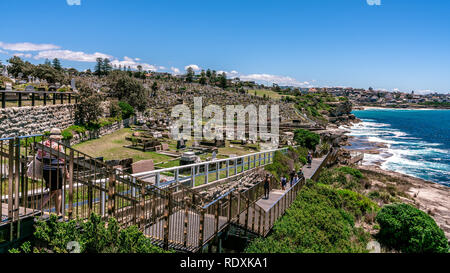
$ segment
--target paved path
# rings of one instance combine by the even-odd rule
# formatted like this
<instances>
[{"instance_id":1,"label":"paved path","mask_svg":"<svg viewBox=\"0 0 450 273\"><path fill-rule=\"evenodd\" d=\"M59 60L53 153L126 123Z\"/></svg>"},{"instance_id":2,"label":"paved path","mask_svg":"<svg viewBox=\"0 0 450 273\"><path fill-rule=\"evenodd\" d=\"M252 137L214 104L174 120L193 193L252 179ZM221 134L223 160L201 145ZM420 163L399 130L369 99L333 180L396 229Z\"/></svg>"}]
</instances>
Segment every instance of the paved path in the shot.
<instances>
[{"instance_id":1,"label":"paved path","mask_svg":"<svg viewBox=\"0 0 450 273\"><path fill-rule=\"evenodd\" d=\"M256 204L262 208L267 211L280 199L282 195L286 193L289 189L289 181L287 184L286 190L280 190L276 189L271 191L269 195L269 199L262 198L258 200ZM302 169L304 175L307 179L311 179L311 178L318 168L326 156L324 156L320 158L314 158L310 168L308 168L306 164Z\"/></svg>"}]
</instances>

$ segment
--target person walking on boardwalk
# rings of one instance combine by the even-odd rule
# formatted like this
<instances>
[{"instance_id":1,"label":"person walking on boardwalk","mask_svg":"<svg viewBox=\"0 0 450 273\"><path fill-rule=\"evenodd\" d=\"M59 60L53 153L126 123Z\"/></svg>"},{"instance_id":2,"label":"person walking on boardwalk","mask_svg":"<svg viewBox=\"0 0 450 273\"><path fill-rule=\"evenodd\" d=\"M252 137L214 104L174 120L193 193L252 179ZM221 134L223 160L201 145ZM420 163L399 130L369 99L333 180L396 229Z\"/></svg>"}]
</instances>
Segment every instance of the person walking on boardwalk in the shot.
<instances>
[{"instance_id":1,"label":"person walking on boardwalk","mask_svg":"<svg viewBox=\"0 0 450 273\"><path fill-rule=\"evenodd\" d=\"M266 199L269 199L270 187L270 178L269 174L266 174L266 176L264 182L264 195Z\"/></svg>"},{"instance_id":2,"label":"person walking on boardwalk","mask_svg":"<svg viewBox=\"0 0 450 273\"><path fill-rule=\"evenodd\" d=\"M311 152L309 152L307 158L308 168L311 168L312 160L313 158Z\"/></svg>"},{"instance_id":3,"label":"person walking on boardwalk","mask_svg":"<svg viewBox=\"0 0 450 273\"><path fill-rule=\"evenodd\" d=\"M49 193L42 199L41 209L55 196L55 211L57 215L61 214L62 190L64 178L64 173L66 174L66 178L68 178L68 172L65 172L65 163L63 158L59 158L56 154L45 151L43 149L39 149L37 153L37 159L42 162L43 168L43 177L46 185L44 186L49 189ZM50 132L50 138L44 142L43 145L50 148L55 151L58 151L64 154L65 152L64 147L57 142L62 139L61 130L57 128L53 128Z\"/></svg>"},{"instance_id":4,"label":"person walking on boardwalk","mask_svg":"<svg viewBox=\"0 0 450 273\"><path fill-rule=\"evenodd\" d=\"M285 176L283 175L281 178L281 182L282 190L285 190L285 187L287 183L287 180Z\"/></svg>"},{"instance_id":5,"label":"person walking on boardwalk","mask_svg":"<svg viewBox=\"0 0 450 273\"><path fill-rule=\"evenodd\" d=\"M295 176L296 172L295 173L295 169L292 169L292 170L289 176L290 178L289 182L290 180L290 187L294 186L293 185L293 180Z\"/></svg>"},{"instance_id":6,"label":"person walking on boardwalk","mask_svg":"<svg viewBox=\"0 0 450 273\"><path fill-rule=\"evenodd\" d=\"M294 178L293 179L291 187L295 185L299 182L300 178L299 179L298 174L295 174Z\"/></svg>"}]
</instances>

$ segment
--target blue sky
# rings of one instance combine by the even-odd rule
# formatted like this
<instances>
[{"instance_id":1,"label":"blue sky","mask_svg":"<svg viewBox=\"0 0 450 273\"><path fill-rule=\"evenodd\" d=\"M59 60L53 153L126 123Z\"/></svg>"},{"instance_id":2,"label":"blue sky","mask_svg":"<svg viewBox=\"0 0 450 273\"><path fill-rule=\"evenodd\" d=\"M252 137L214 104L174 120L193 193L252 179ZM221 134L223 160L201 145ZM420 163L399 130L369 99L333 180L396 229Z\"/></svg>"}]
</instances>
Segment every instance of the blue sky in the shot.
<instances>
[{"instance_id":1,"label":"blue sky","mask_svg":"<svg viewBox=\"0 0 450 273\"><path fill-rule=\"evenodd\" d=\"M34 63L43 63L46 58L60 57L62 64L80 69L93 68L95 57L109 57L117 64L136 66L141 63L145 69L183 73L188 65L201 69L209 68L228 72L228 76L238 76L242 79L257 80L263 83L276 83L303 86L346 86L392 90L424 92L429 90L447 94L450 90L450 0L381 0L381 5L368 5L367 0L298 0L294 1L234 0L223 1L141 0L126 1L112 0L1 0L0 7L2 14L0 29L0 59L3 63L13 55L19 55Z\"/></svg>"}]
</instances>

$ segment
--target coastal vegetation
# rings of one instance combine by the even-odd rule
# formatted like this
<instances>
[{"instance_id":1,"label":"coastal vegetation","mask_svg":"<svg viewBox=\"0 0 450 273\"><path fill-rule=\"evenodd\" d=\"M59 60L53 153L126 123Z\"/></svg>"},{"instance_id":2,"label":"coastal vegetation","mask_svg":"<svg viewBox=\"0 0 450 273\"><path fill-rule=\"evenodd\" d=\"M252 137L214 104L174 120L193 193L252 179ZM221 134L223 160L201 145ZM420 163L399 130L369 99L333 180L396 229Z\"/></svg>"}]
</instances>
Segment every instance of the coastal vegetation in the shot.
<instances>
[{"instance_id":1,"label":"coastal vegetation","mask_svg":"<svg viewBox=\"0 0 450 273\"><path fill-rule=\"evenodd\" d=\"M39 220L35 225L35 230L33 239L22 244L20 248L14 248L9 250L10 253L172 253L172 251L166 251L152 244L150 240L140 231L137 226L132 226L125 228L119 228L119 224L115 218L109 218L107 222L103 221L100 216L93 213L87 221L73 220L67 222L63 221L59 221L57 216L52 213L48 221Z\"/></svg>"},{"instance_id":2,"label":"coastal vegetation","mask_svg":"<svg viewBox=\"0 0 450 273\"><path fill-rule=\"evenodd\" d=\"M309 151L305 148L301 147L293 148L295 147L289 147L286 155L279 151L275 152L274 158L272 164L266 166L265 169L273 175L277 181L281 181L281 177L288 177L293 168L297 171L300 170L303 165L306 164L306 157Z\"/></svg>"},{"instance_id":3,"label":"coastal vegetation","mask_svg":"<svg viewBox=\"0 0 450 273\"><path fill-rule=\"evenodd\" d=\"M294 139L297 143L299 145L303 147L305 147L313 151L320 142L320 137L319 135L308 130L302 129L298 129L294 131Z\"/></svg>"},{"instance_id":4,"label":"coastal vegetation","mask_svg":"<svg viewBox=\"0 0 450 273\"><path fill-rule=\"evenodd\" d=\"M443 231L440 229L432 218L424 212L408 204L403 204L398 203L394 204L385 205L375 218L381 228L376 238L384 245L404 253L425 253L429 252L440 253L448 253L449 249L448 243Z\"/></svg>"},{"instance_id":5,"label":"coastal vegetation","mask_svg":"<svg viewBox=\"0 0 450 273\"><path fill-rule=\"evenodd\" d=\"M244 252L251 253L356 253L367 252L366 247L371 238L370 234L355 224L365 216L365 221L372 222L374 212L378 210L377 205L364 196L352 191L336 189L330 186L309 181L305 187L301 190L297 198L290 208L286 211L285 215L276 222L272 232L267 238L260 238L253 240Z\"/></svg>"}]
</instances>

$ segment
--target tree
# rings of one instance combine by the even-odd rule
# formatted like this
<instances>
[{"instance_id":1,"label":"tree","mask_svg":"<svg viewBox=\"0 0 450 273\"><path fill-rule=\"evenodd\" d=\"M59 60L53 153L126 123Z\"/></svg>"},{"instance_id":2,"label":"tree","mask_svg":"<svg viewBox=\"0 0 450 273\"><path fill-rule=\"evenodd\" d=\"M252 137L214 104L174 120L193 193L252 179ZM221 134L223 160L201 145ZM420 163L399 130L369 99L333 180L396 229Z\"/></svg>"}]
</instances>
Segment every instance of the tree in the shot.
<instances>
[{"instance_id":1,"label":"tree","mask_svg":"<svg viewBox=\"0 0 450 273\"><path fill-rule=\"evenodd\" d=\"M44 63L46 65L51 66L52 65L49 59L47 57Z\"/></svg>"},{"instance_id":2,"label":"tree","mask_svg":"<svg viewBox=\"0 0 450 273\"><path fill-rule=\"evenodd\" d=\"M105 58L102 63L102 73L103 75L107 75L112 71L112 67L111 62L108 58Z\"/></svg>"},{"instance_id":3,"label":"tree","mask_svg":"<svg viewBox=\"0 0 450 273\"><path fill-rule=\"evenodd\" d=\"M303 147L305 147L309 149L314 150L317 145L319 144L320 140L320 136L317 134L304 129L299 129L294 132L294 139L297 143L299 145Z\"/></svg>"},{"instance_id":4,"label":"tree","mask_svg":"<svg viewBox=\"0 0 450 273\"><path fill-rule=\"evenodd\" d=\"M8 68L8 72L17 78L18 77L21 72L23 76L23 77L27 77L33 73L34 65L33 65L27 61L25 63L19 56L15 56L11 58L7 61L11 64Z\"/></svg>"},{"instance_id":5,"label":"tree","mask_svg":"<svg viewBox=\"0 0 450 273\"><path fill-rule=\"evenodd\" d=\"M152 86L151 88L152 90L152 97L156 96L156 92L158 89L158 85L156 81L155 81Z\"/></svg>"},{"instance_id":6,"label":"tree","mask_svg":"<svg viewBox=\"0 0 450 273\"><path fill-rule=\"evenodd\" d=\"M227 80L226 73L224 72L220 75L219 79L220 87L222 87L224 90L227 86Z\"/></svg>"},{"instance_id":7,"label":"tree","mask_svg":"<svg viewBox=\"0 0 450 273\"><path fill-rule=\"evenodd\" d=\"M207 81L206 74L204 70L202 70L201 75L199 81L200 84L205 85Z\"/></svg>"},{"instance_id":8,"label":"tree","mask_svg":"<svg viewBox=\"0 0 450 273\"><path fill-rule=\"evenodd\" d=\"M210 69L207 69L206 73L206 77L209 78L210 78L212 74Z\"/></svg>"},{"instance_id":9,"label":"tree","mask_svg":"<svg viewBox=\"0 0 450 273\"><path fill-rule=\"evenodd\" d=\"M94 75L99 76L103 75L102 74L103 64L103 59L101 58L97 58L96 60L96 64L95 68Z\"/></svg>"},{"instance_id":10,"label":"tree","mask_svg":"<svg viewBox=\"0 0 450 273\"><path fill-rule=\"evenodd\" d=\"M81 82L78 87L79 93L79 102L76 109L75 114L75 118L78 124L83 125L89 125L97 122L103 113L102 109L101 109L100 105L102 98L98 93L85 82Z\"/></svg>"},{"instance_id":11,"label":"tree","mask_svg":"<svg viewBox=\"0 0 450 273\"><path fill-rule=\"evenodd\" d=\"M55 58L54 58L52 62L53 68L55 68L57 70L62 70L62 67L60 62L59 59Z\"/></svg>"},{"instance_id":12,"label":"tree","mask_svg":"<svg viewBox=\"0 0 450 273\"><path fill-rule=\"evenodd\" d=\"M140 73L141 73L143 69L142 65L138 65L137 68L139 72Z\"/></svg>"},{"instance_id":13,"label":"tree","mask_svg":"<svg viewBox=\"0 0 450 273\"><path fill-rule=\"evenodd\" d=\"M192 82L193 80L194 75L195 77L195 73L192 67L188 67L187 70L186 77L186 81L188 82Z\"/></svg>"},{"instance_id":14,"label":"tree","mask_svg":"<svg viewBox=\"0 0 450 273\"><path fill-rule=\"evenodd\" d=\"M110 84L109 86L111 95L122 101L128 102L128 103L139 111L143 111L146 109L148 102L148 90L143 86L142 82L130 76L127 73L116 71L110 73L109 80Z\"/></svg>"},{"instance_id":15,"label":"tree","mask_svg":"<svg viewBox=\"0 0 450 273\"><path fill-rule=\"evenodd\" d=\"M43 79L50 83L54 83L63 81L64 77L64 76L61 71L54 68L53 66L45 64L40 64L35 67L33 71L32 75L38 78Z\"/></svg>"}]
</instances>

